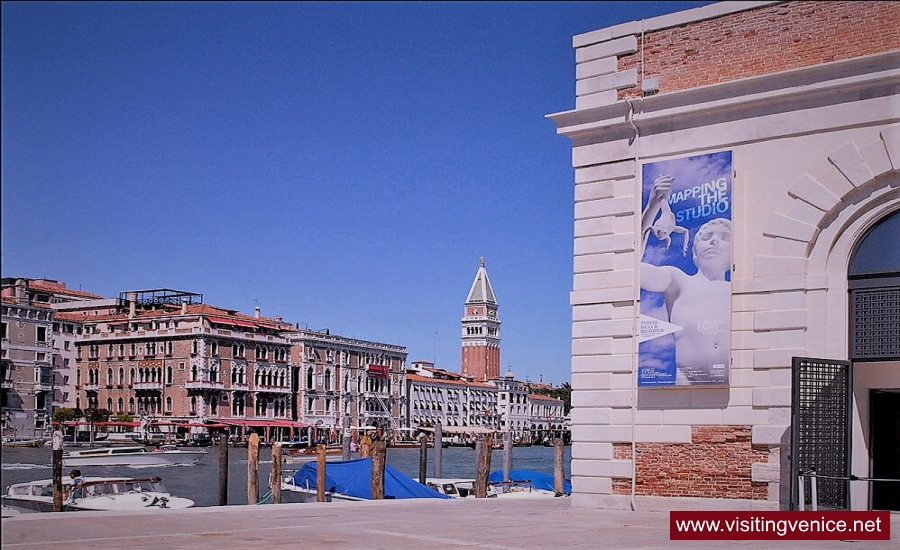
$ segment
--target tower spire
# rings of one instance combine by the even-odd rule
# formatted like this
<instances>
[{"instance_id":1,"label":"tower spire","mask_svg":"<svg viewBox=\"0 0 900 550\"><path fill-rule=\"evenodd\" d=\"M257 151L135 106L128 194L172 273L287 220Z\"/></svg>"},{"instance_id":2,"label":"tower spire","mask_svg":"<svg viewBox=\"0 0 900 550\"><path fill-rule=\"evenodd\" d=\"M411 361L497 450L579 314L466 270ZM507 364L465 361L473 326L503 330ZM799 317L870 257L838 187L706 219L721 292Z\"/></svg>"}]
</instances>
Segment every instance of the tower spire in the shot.
<instances>
[{"instance_id":1,"label":"tower spire","mask_svg":"<svg viewBox=\"0 0 900 550\"><path fill-rule=\"evenodd\" d=\"M465 315L462 319L462 359L461 372L482 382L500 377L500 321L498 315L498 306L494 292L484 264L484 256L479 261L479 267L469 291L465 304Z\"/></svg>"}]
</instances>

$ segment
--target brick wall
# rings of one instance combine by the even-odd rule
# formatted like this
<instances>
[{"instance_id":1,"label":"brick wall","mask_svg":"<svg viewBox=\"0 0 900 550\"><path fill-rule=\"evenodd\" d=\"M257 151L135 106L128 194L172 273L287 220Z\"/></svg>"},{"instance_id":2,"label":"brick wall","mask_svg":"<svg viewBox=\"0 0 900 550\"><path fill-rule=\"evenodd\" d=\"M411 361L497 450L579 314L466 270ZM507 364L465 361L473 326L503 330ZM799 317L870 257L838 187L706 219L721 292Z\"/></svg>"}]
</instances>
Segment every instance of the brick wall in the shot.
<instances>
[{"instance_id":1,"label":"brick wall","mask_svg":"<svg viewBox=\"0 0 900 550\"><path fill-rule=\"evenodd\" d=\"M660 92L670 92L894 50L900 48L900 2L844 2L798 1L781 3L670 28L645 33L643 59L645 78L654 77L659 79ZM618 57L618 72L634 69L641 75L641 48L639 39L637 52ZM619 90L619 99L640 97L640 81L638 87Z\"/></svg>"},{"instance_id":2,"label":"brick wall","mask_svg":"<svg viewBox=\"0 0 900 550\"><path fill-rule=\"evenodd\" d=\"M767 483L751 482L751 464L768 462L768 448L751 445L751 426L693 426L692 431L692 442L679 444L667 443L636 443L637 477L635 487L635 494L645 496L721 498L766 500L767 496ZM613 446L614 460L628 460L631 456L631 443L618 443ZM631 484L629 479L613 478L613 494L630 494Z\"/></svg>"}]
</instances>

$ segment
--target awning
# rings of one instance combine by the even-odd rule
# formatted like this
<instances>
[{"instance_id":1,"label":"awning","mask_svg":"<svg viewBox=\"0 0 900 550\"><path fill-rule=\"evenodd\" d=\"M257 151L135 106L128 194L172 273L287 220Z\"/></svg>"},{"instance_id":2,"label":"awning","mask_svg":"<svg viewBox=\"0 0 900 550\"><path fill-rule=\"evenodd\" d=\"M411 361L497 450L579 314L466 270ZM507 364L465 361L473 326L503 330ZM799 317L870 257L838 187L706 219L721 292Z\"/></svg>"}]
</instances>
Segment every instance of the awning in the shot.
<instances>
[{"instance_id":1,"label":"awning","mask_svg":"<svg viewBox=\"0 0 900 550\"><path fill-rule=\"evenodd\" d=\"M369 375L378 378L389 378L389 367L384 365L379 365L369 364L367 370Z\"/></svg>"},{"instance_id":2,"label":"awning","mask_svg":"<svg viewBox=\"0 0 900 550\"><path fill-rule=\"evenodd\" d=\"M295 428L299 428L308 427L309 425L305 423L283 419L218 419L215 421L226 425L256 427L272 427Z\"/></svg>"},{"instance_id":3,"label":"awning","mask_svg":"<svg viewBox=\"0 0 900 550\"><path fill-rule=\"evenodd\" d=\"M492 434L498 431L489 428L478 426L442 426L442 434ZM436 428L430 427L419 427L418 430L429 432L434 432Z\"/></svg>"},{"instance_id":4,"label":"awning","mask_svg":"<svg viewBox=\"0 0 900 550\"><path fill-rule=\"evenodd\" d=\"M219 317L211 316L207 316L208 320L213 323L245 327L254 328L257 326L250 322L234 319Z\"/></svg>"}]
</instances>

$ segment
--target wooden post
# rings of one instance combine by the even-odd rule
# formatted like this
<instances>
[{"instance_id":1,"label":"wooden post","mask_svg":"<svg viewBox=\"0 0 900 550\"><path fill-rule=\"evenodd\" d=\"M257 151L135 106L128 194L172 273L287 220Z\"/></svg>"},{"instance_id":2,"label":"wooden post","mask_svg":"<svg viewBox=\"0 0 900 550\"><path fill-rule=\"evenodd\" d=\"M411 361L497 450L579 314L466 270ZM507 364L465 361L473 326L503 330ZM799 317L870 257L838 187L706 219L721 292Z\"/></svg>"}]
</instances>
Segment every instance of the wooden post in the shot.
<instances>
[{"instance_id":1,"label":"wooden post","mask_svg":"<svg viewBox=\"0 0 900 550\"><path fill-rule=\"evenodd\" d=\"M59 430L55 430L52 436L52 481L53 503L53 511L58 512L63 511L62 463L63 464L62 434Z\"/></svg>"},{"instance_id":2,"label":"wooden post","mask_svg":"<svg viewBox=\"0 0 900 550\"><path fill-rule=\"evenodd\" d=\"M486 435L479 441L480 446L476 471L476 477L475 498L487 498L487 493L488 476L490 469L492 446L492 436Z\"/></svg>"},{"instance_id":3,"label":"wooden post","mask_svg":"<svg viewBox=\"0 0 900 550\"><path fill-rule=\"evenodd\" d=\"M555 441L555 455L554 478L554 489L557 496L564 494L564 446L562 437L558 437Z\"/></svg>"},{"instance_id":4,"label":"wooden post","mask_svg":"<svg viewBox=\"0 0 900 550\"><path fill-rule=\"evenodd\" d=\"M273 504L279 504L281 501L282 453L282 443L275 443L272 447L272 478L270 487L272 494L272 500Z\"/></svg>"},{"instance_id":5,"label":"wooden post","mask_svg":"<svg viewBox=\"0 0 900 550\"><path fill-rule=\"evenodd\" d=\"M419 471L419 482L424 485L426 483L427 471L427 439L424 434L419 437L420 441Z\"/></svg>"},{"instance_id":6,"label":"wooden post","mask_svg":"<svg viewBox=\"0 0 900 550\"><path fill-rule=\"evenodd\" d=\"M226 506L228 499L228 481L229 461L228 452L229 454L228 437L223 435L219 441L219 491L218 506Z\"/></svg>"},{"instance_id":7,"label":"wooden post","mask_svg":"<svg viewBox=\"0 0 900 550\"><path fill-rule=\"evenodd\" d=\"M248 443L248 469L247 490L248 504L253 505L257 504L259 497L258 465L259 461L259 436L255 432L250 435Z\"/></svg>"},{"instance_id":8,"label":"wooden post","mask_svg":"<svg viewBox=\"0 0 900 550\"><path fill-rule=\"evenodd\" d=\"M386 446L384 441L379 439L372 443L371 454L372 498L374 500L379 500L384 499L384 477L386 458Z\"/></svg>"},{"instance_id":9,"label":"wooden post","mask_svg":"<svg viewBox=\"0 0 900 550\"><path fill-rule=\"evenodd\" d=\"M510 481L510 471L512 468L512 433L509 431L504 432L503 451L503 481L506 482Z\"/></svg>"},{"instance_id":10,"label":"wooden post","mask_svg":"<svg viewBox=\"0 0 900 550\"><path fill-rule=\"evenodd\" d=\"M437 479L442 477L442 450L443 446L442 442L443 438L442 433L442 426L440 422L437 422L435 426L434 437L434 447L435 451L434 464L434 475Z\"/></svg>"},{"instance_id":11,"label":"wooden post","mask_svg":"<svg viewBox=\"0 0 900 550\"><path fill-rule=\"evenodd\" d=\"M320 444L316 446L317 456L317 502L326 502L326 464L327 460L326 445Z\"/></svg>"}]
</instances>

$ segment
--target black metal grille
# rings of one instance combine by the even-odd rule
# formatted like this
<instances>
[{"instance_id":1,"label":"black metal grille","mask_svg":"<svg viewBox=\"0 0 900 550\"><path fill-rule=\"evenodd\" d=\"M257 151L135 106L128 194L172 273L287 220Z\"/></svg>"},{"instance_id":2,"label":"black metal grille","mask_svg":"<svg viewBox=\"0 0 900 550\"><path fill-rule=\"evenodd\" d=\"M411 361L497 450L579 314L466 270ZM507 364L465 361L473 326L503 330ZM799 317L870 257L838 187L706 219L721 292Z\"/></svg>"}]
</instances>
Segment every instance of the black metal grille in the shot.
<instances>
[{"instance_id":1,"label":"black metal grille","mask_svg":"<svg viewBox=\"0 0 900 550\"><path fill-rule=\"evenodd\" d=\"M900 286L891 288L867 288L851 289L850 296L851 322L850 355L852 360L888 360L900 358Z\"/></svg>"},{"instance_id":2,"label":"black metal grille","mask_svg":"<svg viewBox=\"0 0 900 550\"><path fill-rule=\"evenodd\" d=\"M818 504L819 509L848 509L848 494L851 391L850 362L794 357L793 362L793 376L791 482L792 508L797 510L800 497L806 503L811 503L810 484L805 484L806 495L799 495L798 475L814 473L821 476L839 477L843 479L817 478Z\"/></svg>"}]
</instances>

